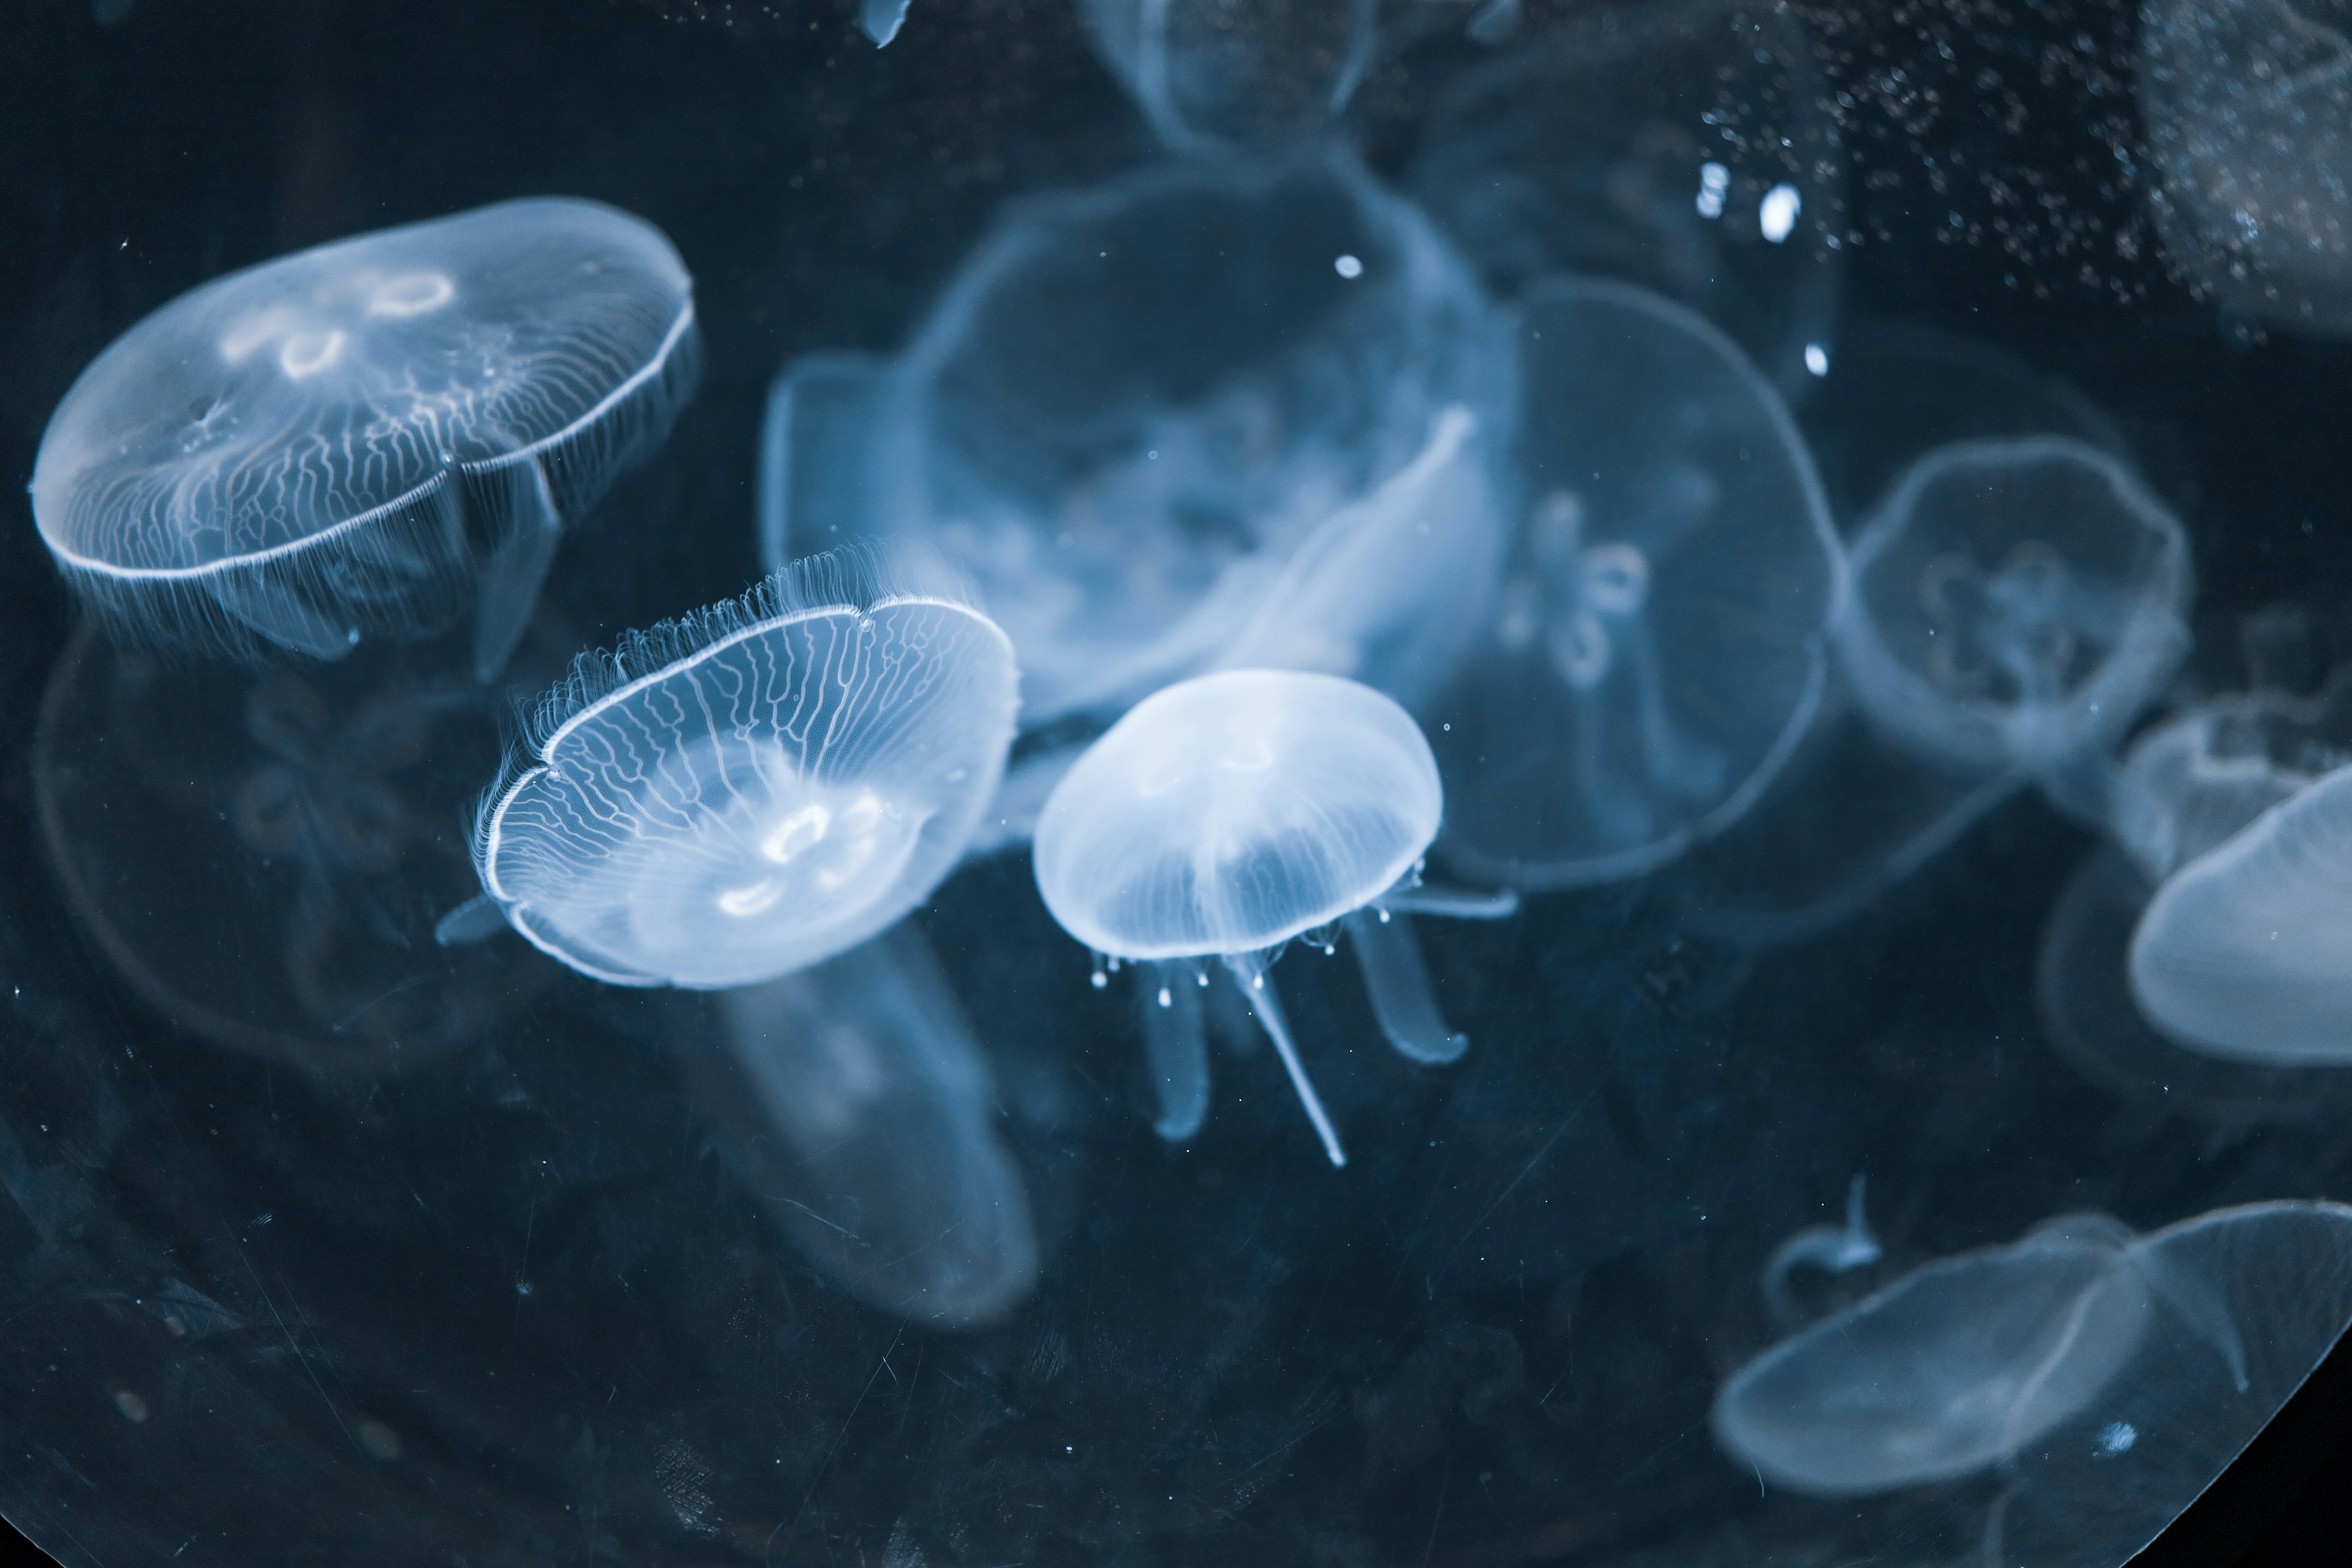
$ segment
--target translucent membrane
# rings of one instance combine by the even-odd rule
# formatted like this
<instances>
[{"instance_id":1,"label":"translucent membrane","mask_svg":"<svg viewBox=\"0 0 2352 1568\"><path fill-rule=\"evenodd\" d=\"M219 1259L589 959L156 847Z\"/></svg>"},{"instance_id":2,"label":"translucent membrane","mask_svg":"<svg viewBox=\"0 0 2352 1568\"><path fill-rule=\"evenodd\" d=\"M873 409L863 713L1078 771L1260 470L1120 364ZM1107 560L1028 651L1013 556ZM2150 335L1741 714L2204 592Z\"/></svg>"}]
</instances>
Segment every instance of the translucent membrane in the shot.
<instances>
[{"instance_id":1,"label":"translucent membrane","mask_svg":"<svg viewBox=\"0 0 2352 1568\"><path fill-rule=\"evenodd\" d=\"M1826 665L1825 628L1843 592L1842 560L1805 446L1780 399L1727 339L1685 308L1625 284L1562 279L1531 290L1520 307L1517 340L1523 385L1514 465L1520 517L1497 603L1454 687L1426 708L1448 792L1444 859L1476 877L1531 889L1587 885L1646 873L1738 820L1803 736L1821 697Z\"/></svg>"},{"instance_id":2,"label":"translucent membrane","mask_svg":"<svg viewBox=\"0 0 2352 1568\"><path fill-rule=\"evenodd\" d=\"M275 646L320 658L339 658L367 635L413 636L442 626L470 595L477 608L475 663L484 679L498 670L521 634L565 521L591 506L618 471L660 442L693 385L700 363L689 277L665 237L645 222L593 203L538 198L325 245L232 275L180 298L128 331L86 369L51 418L35 469L33 503L42 536L68 581L121 637L194 639L243 651Z\"/></svg>"},{"instance_id":3,"label":"translucent membrane","mask_svg":"<svg viewBox=\"0 0 2352 1568\"><path fill-rule=\"evenodd\" d=\"M528 752L483 807L475 855L484 888L526 938L578 970L615 984L723 988L757 984L841 952L897 921L933 889L962 853L997 786L1011 736L1016 679L1009 647L992 624L968 605L897 583L887 569L865 581L844 561L823 560L772 580L745 599L635 637L610 658L590 658L542 704Z\"/></svg>"},{"instance_id":4,"label":"translucent membrane","mask_svg":"<svg viewBox=\"0 0 2352 1568\"><path fill-rule=\"evenodd\" d=\"M1213 0L1082 0L1081 7L1098 53L1168 146L1188 153L1223 148L1271 152L1313 140L1345 106L1373 61L1378 12L1375 0L1265 0L1247 6Z\"/></svg>"}]
</instances>

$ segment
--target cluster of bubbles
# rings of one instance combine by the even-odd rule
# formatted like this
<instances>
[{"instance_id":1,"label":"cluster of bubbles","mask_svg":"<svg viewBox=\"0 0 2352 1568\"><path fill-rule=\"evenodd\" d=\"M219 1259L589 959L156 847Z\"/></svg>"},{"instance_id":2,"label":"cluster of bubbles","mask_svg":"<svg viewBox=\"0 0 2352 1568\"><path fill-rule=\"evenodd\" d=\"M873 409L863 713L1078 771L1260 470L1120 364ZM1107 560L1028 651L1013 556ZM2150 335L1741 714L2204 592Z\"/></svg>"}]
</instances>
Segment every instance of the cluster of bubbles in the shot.
<instances>
[{"instance_id":1,"label":"cluster of bubbles","mask_svg":"<svg viewBox=\"0 0 2352 1568\"><path fill-rule=\"evenodd\" d=\"M2054 1035L2114 1075L2185 1068L2215 1099L2352 1072L2352 681L2167 700L2189 642L2190 540L2096 411L2057 391L1921 412L1916 447L1845 459L1828 377L1965 392L1981 362L1964 344L1833 341L1845 227L1839 123L1796 13L1700 1L1528 24L1510 0L1385 17L1370 0L1085 0L1090 36L1172 156L1095 188L1008 205L897 355L811 354L778 376L763 431L755 534L772 575L744 595L578 656L530 709L504 772L434 786L481 795L470 844L415 818L402 784L434 768L446 726L494 723L502 683L575 653L540 588L565 533L678 419L698 367L692 283L669 241L640 219L580 200L525 200L314 248L209 283L137 324L87 368L51 419L31 486L39 533L91 616L55 677L39 741L40 809L60 878L139 994L212 1037L330 1073L477 1038L531 994L506 931L598 984L719 992L743 1154L859 1194L859 1235L792 1202L779 1223L829 1277L872 1305L947 1328L994 1321L1032 1289L1042 1265L1020 1176L991 1129L989 1069L937 962L907 918L968 860L1027 851L1045 909L1108 977L1132 967L1161 1138L1189 1140L1209 1113L1208 1025L1237 1005L1270 1040L1331 1165L1347 1156L1270 973L1286 947L1350 945L1387 1042L1431 1069L1460 1058L1411 918L1508 919L1522 898L1653 877L1738 939L1769 945L1846 920L2015 792L2035 789L2111 846L2054 910L2041 984ZM1936 1260L1809 1324L1788 1277L1876 1262L1858 1183L1845 1226L1791 1237L1765 1277L1787 1334L1722 1385L1713 1428L1725 1452L1789 1490L1846 1498L2000 1468L1992 1549L2034 1562L2118 1562L2202 1489L2352 1321L2352 1209L2291 1202L2216 1211L2138 1236L2097 1215L2053 1217L2013 1244ZM2148 0L2140 83L2168 245L2224 307L2284 331L2352 331L2343 139L2352 132L2352 54L2337 0ZM1377 180L1336 133L1391 27L1447 25L1494 50L1440 96L1404 179ZM181 856L244 868L205 897L287 919L289 973L233 981L146 868ZM1804 798L1872 799L1822 857ZM181 782L216 733L247 747L233 777ZM462 668L403 650L466 626ZM867 0L864 26L887 44L908 7ZM339 673L381 642L394 663L362 683ZM186 648L264 668L243 686Z\"/></svg>"}]
</instances>

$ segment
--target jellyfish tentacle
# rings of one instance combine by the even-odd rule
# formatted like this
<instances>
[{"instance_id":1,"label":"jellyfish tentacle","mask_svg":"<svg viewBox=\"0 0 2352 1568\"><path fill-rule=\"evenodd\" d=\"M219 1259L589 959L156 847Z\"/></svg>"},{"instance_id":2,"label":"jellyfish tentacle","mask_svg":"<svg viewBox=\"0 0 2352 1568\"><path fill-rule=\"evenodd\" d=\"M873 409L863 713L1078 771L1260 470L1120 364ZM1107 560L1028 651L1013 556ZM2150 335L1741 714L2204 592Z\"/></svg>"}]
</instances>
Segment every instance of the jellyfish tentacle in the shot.
<instances>
[{"instance_id":1,"label":"jellyfish tentacle","mask_svg":"<svg viewBox=\"0 0 2352 1568\"><path fill-rule=\"evenodd\" d=\"M1419 914L1459 920L1504 920L1517 913L1520 903L1517 890L1507 889L1486 893L1426 885L1392 889L1377 899L1375 908L1398 916Z\"/></svg>"},{"instance_id":2,"label":"jellyfish tentacle","mask_svg":"<svg viewBox=\"0 0 2352 1568\"><path fill-rule=\"evenodd\" d=\"M1784 1326L1796 1327L1802 1316L1788 1286L1789 1276L1801 1265L1810 1265L1837 1275L1876 1262L1882 1254L1880 1245L1868 1225L1864 1206L1865 1177L1856 1174L1850 1184L1844 1226L1810 1226L1790 1236L1770 1257L1763 1272L1762 1289L1771 1312Z\"/></svg>"},{"instance_id":3,"label":"jellyfish tentacle","mask_svg":"<svg viewBox=\"0 0 2352 1568\"><path fill-rule=\"evenodd\" d=\"M1370 910L1359 910L1344 918L1375 1014L1388 1040L1400 1054L1423 1065L1443 1065L1459 1059L1467 1048L1466 1035L1450 1031L1438 1007L1420 947L1406 918L1384 919Z\"/></svg>"},{"instance_id":4,"label":"jellyfish tentacle","mask_svg":"<svg viewBox=\"0 0 2352 1568\"><path fill-rule=\"evenodd\" d=\"M436 945L447 947L478 943L507 929L509 924L504 910L496 900L484 892L466 901L441 917L433 929Z\"/></svg>"},{"instance_id":5,"label":"jellyfish tentacle","mask_svg":"<svg viewBox=\"0 0 2352 1568\"><path fill-rule=\"evenodd\" d=\"M502 536L482 568L479 582L474 650L475 675L483 685L492 682L503 668L527 627L565 526L541 462L535 457L507 465L488 477L497 490L504 525Z\"/></svg>"},{"instance_id":6,"label":"jellyfish tentacle","mask_svg":"<svg viewBox=\"0 0 2352 1568\"><path fill-rule=\"evenodd\" d=\"M1305 1111L1322 1143L1330 1163L1336 1168L1346 1166L1346 1156L1335 1129L1302 1063L1274 987L1266 974L1265 954L1255 952L1224 954L1222 961L1239 991L1274 1044Z\"/></svg>"},{"instance_id":7,"label":"jellyfish tentacle","mask_svg":"<svg viewBox=\"0 0 2352 1568\"><path fill-rule=\"evenodd\" d=\"M1181 1143L1198 1132L1208 1110L1210 1082L1201 993L1192 963L1149 963L1139 976L1146 1045L1160 1110L1153 1130L1163 1141Z\"/></svg>"}]
</instances>

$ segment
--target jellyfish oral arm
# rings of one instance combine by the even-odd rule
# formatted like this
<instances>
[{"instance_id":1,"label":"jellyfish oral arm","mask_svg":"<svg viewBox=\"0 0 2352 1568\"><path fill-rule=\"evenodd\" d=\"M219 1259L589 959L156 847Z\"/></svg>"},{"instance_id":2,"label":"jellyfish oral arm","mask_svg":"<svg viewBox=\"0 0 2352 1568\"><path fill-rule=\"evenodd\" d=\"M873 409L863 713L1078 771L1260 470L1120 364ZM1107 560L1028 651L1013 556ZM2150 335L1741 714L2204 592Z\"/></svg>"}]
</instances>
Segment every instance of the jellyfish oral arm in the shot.
<instances>
[{"instance_id":1,"label":"jellyfish oral arm","mask_svg":"<svg viewBox=\"0 0 2352 1568\"><path fill-rule=\"evenodd\" d=\"M1225 954L1222 961L1245 1002L1273 1042L1302 1106L1321 1142L1328 1160L1336 1169L1346 1166L1346 1156L1334 1127L1299 1058L1287 1021L1265 971L1265 956L1259 953Z\"/></svg>"},{"instance_id":2,"label":"jellyfish oral arm","mask_svg":"<svg viewBox=\"0 0 2352 1568\"><path fill-rule=\"evenodd\" d=\"M1467 1036L1448 1030L1436 1003L1421 950L1408 919L1400 913L1365 909L1346 915L1345 923L1378 1021L1390 1043L1400 1054L1423 1065L1441 1065L1458 1060L1467 1048Z\"/></svg>"},{"instance_id":3,"label":"jellyfish oral arm","mask_svg":"<svg viewBox=\"0 0 2352 1568\"><path fill-rule=\"evenodd\" d=\"M1145 1040L1160 1111L1154 1130L1165 1142L1182 1142L1198 1131L1205 1119L1209 1099L1209 1070L1204 1038L1202 997L1197 967L1188 962L1152 962L1139 966Z\"/></svg>"},{"instance_id":4,"label":"jellyfish oral arm","mask_svg":"<svg viewBox=\"0 0 2352 1568\"><path fill-rule=\"evenodd\" d=\"M461 904L442 917L433 928L436 943L444 948L478 943L509 928L503 906L486 892Z\"/></svg>"},{"instance_id":5,"label":"jellyfish oral arm","mask_svg":"<svg viewBox=\"0 0 2352 1568\"><path fill-rule=\"evenodd\" d=\"M501 490L499 510L506 521L506 530L480 571L474 651L476 679L486 685L497 678L526 629L563 530L563 522L539 458L527 457L484 476L485 482Z\"/></svg>"},{"instance_id":6,"label":"jellyfish oral arm","mask_svg":"<svg viewBox=\"0 0 2352 1568\"><path fill-rule=\"evenodd\" d=\"M1376 907L1398 914L1420 914L1443 918L1470 920L1496 920L1508 918L1518 911L1519 897L1515 890L1507 889L1493 892L1475 892L1464 889L1417 886L1393 889L1376 900Z\"/></svg>"},{"instance_id":7,"label":"jellyfish oral arm","mask_svg":"<svg viewBox=\"0 0 2352 1568\"><path fill-rule=\"evenodd\" d=\"M1810 1265L1837 1275L1871 1265L1881 1258L1881 1247L1867 1223L1864 1208L1864 1177L1857 1174L1850 1184L1845 1223L1843 1226L1816 1226L1799 1230L1772 1253L1763 1273L1762 1289L1769 1306L1784 1326L1795 1328L1801 1316L1787 1282L1790 1274L1799 1265Z\"/></svg>"}]
</instances>

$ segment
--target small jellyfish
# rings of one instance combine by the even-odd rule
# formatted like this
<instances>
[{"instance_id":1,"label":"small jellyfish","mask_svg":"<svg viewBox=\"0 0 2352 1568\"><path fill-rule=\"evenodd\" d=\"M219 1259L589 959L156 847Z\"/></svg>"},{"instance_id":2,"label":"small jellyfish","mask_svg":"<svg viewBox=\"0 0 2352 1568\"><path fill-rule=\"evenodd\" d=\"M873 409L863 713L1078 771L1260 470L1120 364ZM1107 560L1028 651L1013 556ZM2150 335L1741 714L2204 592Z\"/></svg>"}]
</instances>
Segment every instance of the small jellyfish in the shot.
<instances>
[{"instance_id":1,"label":"small jellyfish","mask_svg":"<svg viewBox=\"0 0 2352 1568\"><path fill-rule=\"evenodd\" d=\"M725 1132L718 1143L802 1253L849 1293L874 1306L934 1328L974 1329L1000 1319L1034 1288L1039 1260L1034 1222L1020 1173L992 1128L993 1091L986 1061L927 942L905 921L879 936L798 973L718 996L721 1043L706 1056L704 1100Z\"/></svg>"},{"instance_id":2,"label":"small jellyfish","mask_svg":"<svg viewBox=\"0 0 2352 1568\"><path fill-rule=\"evenodd\" d=\"M1019 204L964 268L891 376L866 463L867 516L935 546L977 582L1021 657L1024 727L1126 704L1163 684L1211 668L1276 593L1297 590L1285 569L1310 544L1352 582L1358 558L1324 527L1342 512L1378 525L1385 626L1349 627L1365 647L1390 637L1406 646L1471 616L1490 584L1474 568L1498 554L1499 516L1478 489L1507 427L1510 347L1468 272L1421 216L1380 188L1344 153L1266 167L1213 161L1154 168L1091 192ZM1449 449L1441 470L1376 500L1384 485Z\"/></svg>"},{"instance_id":3,"label":"small jellyfish","mask_svg":"<svg viewBox=\"0 0 2352 1568\"><path fill-rule=\"evenodd\" d=\"M474 854L482 886L518 932L576 970L611 984L716 989L756 984L838 954L898 921L954 867L998 784L1011 735L1017 679L1010 647L993 624L913 555L815 557L737 600L627 637L612 656L585 655L533 715L528 747L482 804ZM470 923L452 916L448 935Z\"/></svg>"},{"instance_id":4,"label":"small jellyfish","mask_svg":"<svg viewBox=\"0 0 2352 1568\"><path fill-rule=\"evenodd\" d=\"M38 531L68 581L121 635L341 658L365 635L412 636L438 627L473 594L477 674L490 679L522 634L563 526L665 437L694 382L700 359L689 276L666 237L640 219L587 201L535 198L363 236L262 264L184 294L125 333L87 367L51 416L31 486Z\"/></svg>"},{"instance_id":5,"label":"small jellyfish","mask_svg":"<svg viewBox=\"0 0 2352 1568\"><path fill-rule=\"evenodd\" d=\"M1209 1094L1199 991L1211 982L1200 961L1218 959L1273 1042L1333 1165L1346 1163L1340 1142L1301 1061L1266 969L1273 954L1292 940L1344 923L1384 1033L1399 1052L1425 1064L1456 1059L1467 1042L1445 1027L1406 915L1410 910L1475 916L1507 914L1516 903L1419 890L1418 868L1438 827L1444 800L1434 761L1418 727L1391 698L1338 677L1295 671L1236 669L1168 686L1136 706L1076 762L1050 795L1034 837L1034 873L1046 906L1064 929L1099 955L1139 964L1163 1136L1181 1140L1201 1125Z\"/></svg>"},{"instance_id":6,"label":"small jellyfish","mask_svg":"<svg viewBox=\"0 0 2352 1568\"><path fill-rule=\"evenodd\" d=\"M2117 458L2068 437L1959 442L1930 453L1909 468L1865 523L1849 555L1854 594L1835 627L1843 670L1869 721L1891 740L1929 761L1966 768L2018 770L2062 798L2074 769L2112 748L2185 654L2191 578L2187 540L2179 521Z\"/></svg>"},{"instance_id":7,"label":"small jellyfish","mask_svg":"<svg viewBox=\"0 0 2352 1568\"><path fill-rule=\"evenodd\" d=\"M1243 6L1214 0L1079 0L1097 51L1168 148L1186 154L1222 150L1271 153L1317 139L1347 105L1372 62L1377 37L1377 0L1263 0Z\"/></svg>"},{"instance_id":8,"label":"small jellyfish","mask_svg":"<svg viewBox=\"0 0 2352 1568\"><path fill-rule=\"evenodd\" d=\"M1470 873L1527 889L1580 886L1644 874L1738 819L1804 736L1825 684L1828 625L1844 592L1843 563L1807 451L1780 399L1728 340L1692 312L1646 290L1614 282L1558 279L1527 293L1517 321L1522 386L1516 458L1522 513L1496 605L1454 687L1427 709L1450 803L1442 857Z\"/></svg>"},{"instance_id":9,"label":"small jellyfish","mask_svg":"<svg viewBox=\"0 0 2352 1568\"><path fill-rule=\"evenodd\" d=\"M1674 0L1674 4L1585 7L1529 35L1496 59L1463 76L1433 110L1409 185L1505 298L1561 272L1610 278L1647 287L1693 308L1730 335L1791 401L1807 392L1833 355L1843 254L1845 153L1807 30L1789 6L1748 6L1733 0Z\"/></svg>"},{"instance_id":10,"label":"small jellyfish","mask_svg":"<svg viewBox=\"0 0 2352 1568\"><path fill-rule=\"evenodd\" d=\"M436 915L476 889L461 818L499 755L506 692L447 672L435 645L378 644L332 665L272 666L242 676L112 644L85 621L52 673L30 752L34 802L51 867L74 914L131 993L168 1020L221 1047L289 1064L321 1080L364 1081L426 1065L492 1033L541 993L552 966L436 948L429 939ZM561 668L558 637L541 622L515 660L520 668Z\"/></svg>"},{"instance_id":11,"label":"small jellyfish","mask_svg":"<svg viewBox=\"0 0 2352 1568\"><path fill-rule=\"evenodd\" d=\"M2326 337L2352 336L2352 194L2341 172L2352 159L2352 6L2340 0L2146 0L2141 10L2138 98L2158 174L2149 197L2166 247L2200 289L2231 313L2291 332Z\"/></svg>"}]
</instances>

